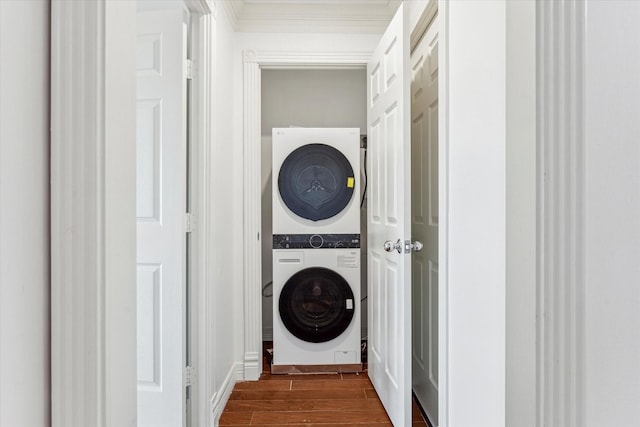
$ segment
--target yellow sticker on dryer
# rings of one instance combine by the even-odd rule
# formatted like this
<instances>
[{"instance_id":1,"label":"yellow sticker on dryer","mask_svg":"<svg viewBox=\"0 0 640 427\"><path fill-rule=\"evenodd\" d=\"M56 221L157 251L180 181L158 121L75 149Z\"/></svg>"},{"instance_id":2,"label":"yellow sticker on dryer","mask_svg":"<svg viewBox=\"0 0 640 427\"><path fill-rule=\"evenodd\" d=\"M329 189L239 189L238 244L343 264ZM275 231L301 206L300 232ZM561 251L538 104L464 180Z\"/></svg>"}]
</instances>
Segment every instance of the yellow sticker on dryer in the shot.
<instances>
[{"instance_id":1,"label":"yellow sticker on dryer","mask_svg":"<svg viewBox=\"0 0 640 427\"><path fill-rule=\"evenodd\" d=\"M348 177L347 182L347 187L349 188L353 188L354 186L355 181L354 177Z\"/></svg>"}]
</instances>

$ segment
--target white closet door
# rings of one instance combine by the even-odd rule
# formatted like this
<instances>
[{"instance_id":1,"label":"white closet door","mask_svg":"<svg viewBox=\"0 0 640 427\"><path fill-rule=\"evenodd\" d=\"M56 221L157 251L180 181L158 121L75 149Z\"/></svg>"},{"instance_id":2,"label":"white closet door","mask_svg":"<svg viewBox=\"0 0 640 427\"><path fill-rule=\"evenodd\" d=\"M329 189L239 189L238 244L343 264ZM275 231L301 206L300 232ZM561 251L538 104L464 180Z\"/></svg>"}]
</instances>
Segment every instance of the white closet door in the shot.
<instances>
[{"instance_id":1,"label":"white closet door","mask_svg":"<svg viewBox=\"0 0 640 427\"><path fill-rule=\"evenodd\" d=\"M411 424L411 260L410 253L405 253L405 240L410 238L410 78L409 45L409 16L405 6L401 4L396 14L382 38L367 68L368 100L368 134L370 154L368 168L371 174L368 214L368 259L369 343L368 361L370 378L386 410L395 426L407 426ZM394 243L399 242L400 253L394 249L389 252L385 250L385 241Z\"/></svg>"},{"instance_id":2,"label":"white closet door","mask_svg":"<svg viewBox=\"0 0 640 427\"><path fill-rule=\"evenodd\" d=\"M183 378L184 356L184 243L183 218L185 211L186 166L185 97L186 82L183 73L184 58L186 54L183 31L183 12L180 7L171 10L139 12L137 24L137 274L137 323L138 427L183 426L184 393Z\"/></svg>"}]
</instances>

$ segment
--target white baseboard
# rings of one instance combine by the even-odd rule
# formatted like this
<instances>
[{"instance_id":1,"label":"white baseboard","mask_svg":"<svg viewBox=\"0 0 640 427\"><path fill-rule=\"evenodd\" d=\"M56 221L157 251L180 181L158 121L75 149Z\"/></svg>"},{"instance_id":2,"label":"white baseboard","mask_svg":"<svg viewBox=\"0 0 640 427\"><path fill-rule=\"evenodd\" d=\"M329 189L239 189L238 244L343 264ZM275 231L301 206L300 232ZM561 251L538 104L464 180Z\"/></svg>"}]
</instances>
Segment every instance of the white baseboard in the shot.
<instances>
[{"instance_id":1,"label":"white baseboard","mask_svg":"<svg viewBox=\"0 0 640 427\"><path fill-rule=\"evenodd\" d=\"M245 357L243 373L243 379L246 381L253 381L258 380L262 372L263 362L262 353L257 354L252 352L250 353L245 353Z\"/></svg>"},{"instance_id":2,"label":"white baseboard","mask_svg":"<svg viewBox=\"0 0 640 427\"><path fill-rule=\"evenodd\" d=\"M219 389L212 396L210 401L211 427L218 427L220 417L228 401L235 384L243 379L243 366L241 362L236 362L231 367Z\"/></svg>"}]
</instances>

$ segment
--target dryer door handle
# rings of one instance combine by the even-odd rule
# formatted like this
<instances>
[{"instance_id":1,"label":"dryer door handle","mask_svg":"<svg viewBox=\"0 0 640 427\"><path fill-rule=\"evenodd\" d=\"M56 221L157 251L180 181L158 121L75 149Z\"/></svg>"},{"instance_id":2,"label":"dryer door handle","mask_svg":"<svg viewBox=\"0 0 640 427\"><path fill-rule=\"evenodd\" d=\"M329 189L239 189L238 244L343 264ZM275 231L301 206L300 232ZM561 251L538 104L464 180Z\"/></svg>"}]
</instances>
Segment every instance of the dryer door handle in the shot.
<instances>
[{"instance_id":1,"label":"dryer door handle","mask_svg":"<svg viewBox=\"0 0 640 427\"><path fill-rule=\"evenodd\" d=\"M398 253L402 253L402 243L401 239L398 239L395 244L392 241L388 240L384 243L384 250L387 252L391 252L395 249Z\"/></svg>"}]
</instances>

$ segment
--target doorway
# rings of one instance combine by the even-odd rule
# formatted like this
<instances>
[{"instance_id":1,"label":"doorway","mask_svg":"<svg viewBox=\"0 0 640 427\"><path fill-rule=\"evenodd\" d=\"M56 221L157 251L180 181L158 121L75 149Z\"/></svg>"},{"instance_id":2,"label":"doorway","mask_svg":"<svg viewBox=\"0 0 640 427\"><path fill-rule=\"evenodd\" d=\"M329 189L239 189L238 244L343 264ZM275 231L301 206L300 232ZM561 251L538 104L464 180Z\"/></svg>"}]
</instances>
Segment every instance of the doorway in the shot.
<instances>
[{"instance_id":1,"label":"doorway","mask_svg":"<svg viewBox=\"0 0 640 427\"><path fill-rule=\"evenodd\" d=\"M432 261L430 267L432 289L430 293L428 292L421 294L428 298L427 302L421 304L430 309L427 310L420 310L420 316L430 322L425 329L422 326L419 328L420 332L424 332L429 334L426 338L418 340L419 342L415 345L421 345L424 349L424 344L430 341L431 345L426 352L422 350L415 352L421 354L422 358L426 354L429 359L428 374L425 374L425 380L432 384L435 382L437 385L438 375L438 366L437 362L438 358L438 345L437 347L438 335L437 331L438 325L438 302L438 298L437 281L433 279L435 275L437 279L437 268L438 264L437 243L435 255L431 252ZM431 144L436 143L435 150L428 151L424 151L425 155L430 155L433 163L433 159L435 159L435 168L431 167L430 169L431 173L436 175L436 179L431 181L431 183L425 187L425 191L432 187L431 196L420 197L420 200L428 201L431 200L431 205L427 207L430 209L433 214L428 222L436 226L436 230L435 233L437 242L437 227L439 204L438 206L438 181L437 177L438 171L437 165L438 153L437 140L438 142L437 131L437 126L431 133ZM245 54L245 77L252 78L246 74L255 73L253 78L261 80L264 85L263 75L270 72L273 65L272 63L262 67L253 65L257 65L254 61L256 60L255 53L251 52ZM267 198L269 203L271 199L270 195L265 195L264 189L270 189L271 187L267 181L269 179L269 175L265 168L268 167L268 156L262 156L263 166L263 170L261 180L261 193L263 202L267 200ZM263 220L261 234L263 238L262 248L270 249L271 240L268 231L263 227L269 225L269 221L262 216ZM270 281L268 271L271 265L270 259L261 257L267 265L263 265L261 273L263 279L261 283L265 286L268 287ZM263 321L266 326L268 321L268 319L272 317L271 307L272 301L267 301L265 305L262 306L263 310ZM431 409L430 416L432 420L437 416L438 399L436 390L435 397L431 396ZM431 106L431 119L437 122L438 118L437 102L434 109L434 100L428 104ZM434 55L436 59L438 55L437 44L432 42L438 38L431 40L432 44L429 44L430 54ZM268 326L259 332L264 333L264 339L268 341L269 335ZM431 59L431 65L432 67L430 75L433 75L433 72L437 70L437 62L434 63ZM436 102L437 100L437 79L431 82L436 91L435 96ZM270 295L270 293L264 289L261 290L264 292L260 292L260 296L264 299L264 295ZM286 63L278 64L272 68L286 68ZM263 216L266 211L268 211L263 203L261 206L261 212ZM262 132L261 145L264 149L264 136L265 132ZM430 20L435 14L435 8L433 10L426 13L431 13ZM425 21L424 24L423 33L430 21ZM304 68L310 68L314 67L314 64L307 64ZM420 382L416 381L417 389L423 385ZM244 296L252 295L252 292L247 291ZM251 180L249 176L247 182L250 187L251 184ZM250 319L246 324L250 328L251 326ZM246 162L251 162L251 158L245 158ZM251 261L247 264L249 269L251 269ZM264 95L265 90L263 86L261 95ZM266 57L272 60L269 54L265 54ZM296 62L296 67L299 68L300 64ZM245 367L246 367L247 358L245 356ZM251 153L251 149L244 152ZM429 66L429 60L427 60L427 66ZM256 342L256 350L259 348ZM247 348L246 356L247 356L249 352ZM249 117L249 127L251 121ZM250 143L250 141L245 141L245 143ZM421 405L426 406L424 402ZM436 69L432 69L434 65ZM244 119L248 119L246 115ZM245 216L245 221L248 220ZM428 262L426 267L429 267ZM419 238L414 236L415 239ZM258 113L262 115L262 112ZM245 368L245 374L247 371ZM249 258L244 259L249 260ZM245 226L247 225L246 221Z\"/></svg>"},{"instance_id":2,"label":"doorway","mask_svg":"<svg viewBox=\"0 0 640 427\"><path fill-rule=\"evenodd\" d=\"M326 68L362 67L370 62L371 55L358 53L315 56L282 53L246 51L244 55L245 111L244 119L245 129L245 198L245 215L244 219L245 233L245 255L244 259L245 271L245 351L244 368L245 380L257 379L261 370L258 366L261 355L262 333L260 319L256 315L256 308L262 301L262 282L257 278L263 275L260 267L261 253L256 244L256 235L260 240L261 230L261 203L256 204L261 198L262 181L255 176L259 173L261 140L259 120L260 114L260 87L262 71L271 68L317 68L318 66ZM406 365L407 379L402 388L407 397L407 410L410 410L410 368ZM410 348L403 352L410 359ZM385 68L385 71L393 71L395 68ZM404 412L404 402L400 411Z\"/></svg>"},{"instance_id":3,"label":"doorway","mask_svg":"<svg viewBox=\"0 0 640 427\"><path fill-rule=\"evenodd\" d=\"M272 297L272 195L272 128L298 127L331 128L359 128L362 135L366 128L366 75L363 67L342 70L308 69L301 70L283 69L264 69L261 74L261 146L262 244L262 336L264 341L272 341L273 302ZM360 236L366 236L366 206L362 206L360 220L361 225ZM361 268L361 299L366 298L366 268ZM363 305L360 328L362 336L366 338L366 308ZM366 241L361 241L362 265L366 265ZM363 204L363 194L357 194L355 203ZM357 172L359 179L364 178L364 167ZM364 155L364 147L360 156L363 165ZM360 191L365 186L359 184Z\"/></svg>"},{"instance_id":4,"label":"doorway","mask_svg":"<svg viewBox=\"0 0 640 427\"><path fill-rule=\"evenodd\" d=\"M245 208L243 221L244 235L244 255L243 260L244 282L244 322L245 326L243 372L245 381L258 380L262 371L263 337L262 330L263 278L262 263L262 178L260 174L262 158L261 103L261 75L263 70L276 69L343 69L364 68L370 54L359 52L307 56L301 66L299 53L267 52L245 51L243 68L245 88L244 94L245 98L244 124L245 129L243 165L244 175L244 204Z\"/></svg>"},{"instance_id":5,"label":"doorway","mask_svg":"<svg viewBox=\"0 0 640 427\"><path fill-rule=\"evenodd\" d=\"M257 186L254 175L261 162L260 151L256 152L256 147L261 147L259 120L255 119L260 116L260 95L259 90L262 71L270 69L293 67L297 68L332 67L363 67L369 61L369 56L356 53L349 55L327 55L320 58L305 57L303 66L296 54L246 51L244 56L245 62L245 130L245 166L245 206L249 208L245 212L245 273L245 306L253 309L245 311L245 324L249 325L245 330L245 379L257 379L259 372L254 369L261 354L262 330L256 331L252 325L261 325L261 317L256 316L255 308L263 295L261 287L269 282L255 280L259 273L261 278L264 271L256 260L255 236L260 236L262 229L256 229L256 223L261 224L261 204L256 205L255 193L262 195L262 183ZM431 301L438 301L438 291L431 294ZM439 340L438 334L431 334L431 340ZM437 353L443 351L433 346L431 351ZM437 364L432 363L431 369L440 370ZM437 203L431 207L437 212L439 208ZM432 272L437 272L437 265L433 265ZM437 329L437 321L430 326ZM434 198L438 199L438 192L434 192ZM263 237L270 243L267 236L262 233ZM434 406L438 407L438 402L436 397ZM432 54L438 56L436 48ZM435 382L439 374L435 372ZM438 117L437 109L433 114ZM437 356L431 360L437 362ZM435 159L439 158L436 150ZM433 9L431 17L436 13ZM433 185L437 188L437 180ZM434 314L435 319L440 314ZM428 21L424 23L426 29Z\"/></svg>"}]
</instances>

